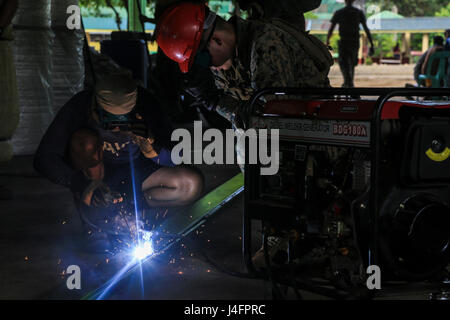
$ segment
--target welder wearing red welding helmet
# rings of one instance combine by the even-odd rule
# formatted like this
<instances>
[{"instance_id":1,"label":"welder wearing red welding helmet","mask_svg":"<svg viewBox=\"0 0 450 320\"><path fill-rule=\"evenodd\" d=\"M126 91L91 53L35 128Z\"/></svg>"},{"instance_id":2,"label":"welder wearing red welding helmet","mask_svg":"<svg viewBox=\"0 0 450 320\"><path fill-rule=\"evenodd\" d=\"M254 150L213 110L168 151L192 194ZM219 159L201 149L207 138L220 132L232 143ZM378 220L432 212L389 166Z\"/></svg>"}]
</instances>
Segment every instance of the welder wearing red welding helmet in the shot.
<instances>
[{"instance_id":1,"label":"welder wearing red welding helmet","mask_svg":"<svg viewBox=\"0 0 450 320\"><path fill-rule=\"evenodd\" d=\"M166 56L178 63L182 73L186 73L191 69L197 54L201 48L205 46L208 41L202 41L202 37L205 30L209 29L215 23L216 14L210 10L204 3L191 3L187 2L177 4L167 9L160 18L156 30L156 39L159 46Z\"/></svg>"}]
</instances>

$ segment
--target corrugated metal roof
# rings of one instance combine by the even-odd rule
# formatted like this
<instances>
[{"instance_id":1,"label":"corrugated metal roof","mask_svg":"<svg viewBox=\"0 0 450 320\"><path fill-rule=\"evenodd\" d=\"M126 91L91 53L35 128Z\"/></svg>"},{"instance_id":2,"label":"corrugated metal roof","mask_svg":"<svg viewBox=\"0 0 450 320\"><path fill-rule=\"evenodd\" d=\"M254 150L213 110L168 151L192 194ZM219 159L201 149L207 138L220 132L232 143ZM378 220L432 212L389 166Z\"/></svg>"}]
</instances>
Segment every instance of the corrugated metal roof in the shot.
<instances>
[{"instance_id":1,"label":"corrugated metal roof","mask_svg":"<svg viewBox=\"0 0 450 320\"><path fill-rule=\"evenodd\" d=\"M100 7L98 10L100 16L95 16L95 10L93 9L89 10L85 8L82 8L83 19L86 29L105 30L118 30L117 25L115 21L115 17L114 13L112 9L108 7ZM230 17L230 12L232 12L234 7L230 1L210 1L210 6L213 6L214 10L220 15L226 19ZM121 29L126 31L128 23L128 17L126 9L121 7L116 7L116 9L119 14L121 18ZM149 31L154 30L155 24L146 23L145 28ZM149 8L146 8L148 15L149 13Z\"/></svg>"},{"instance_id":2,"label":"corrugated metal roof","mask_svg":"<svg viewBox=\"0 0 450 320\"><path fill-rule=\"evenodd\" d=\"M371 30L376 31L394 31L398 32L431 31L441 30L443 31L450 28L450 17L412 17L414 18L392 19L380 19L378 20L368 19L368 25ZM328 31L331 22L328 20L313 19L308 21L307 25L310 26L311 31L321 32Z\"/></svg>"}]
</instances>

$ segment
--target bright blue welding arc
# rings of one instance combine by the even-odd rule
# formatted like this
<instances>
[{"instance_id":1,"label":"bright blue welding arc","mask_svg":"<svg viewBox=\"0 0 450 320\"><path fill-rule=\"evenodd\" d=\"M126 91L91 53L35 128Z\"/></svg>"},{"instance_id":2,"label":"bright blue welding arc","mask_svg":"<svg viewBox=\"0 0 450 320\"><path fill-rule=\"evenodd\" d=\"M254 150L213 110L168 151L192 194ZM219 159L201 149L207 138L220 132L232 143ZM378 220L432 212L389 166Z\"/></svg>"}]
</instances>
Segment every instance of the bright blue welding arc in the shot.
<instances>
[{"instance_id":1,"label":"bright blue welding arc","mask_svg":"<svg viewBox=\"0 0 450 320\"><path fill-rule=\"evenodd\" d=\"M130 166L133 192L133 196L135 207L135 229L137 241L137 247L141 247L141 244L139 234L139 226L138 211L139 213L137 198L136 192L135 175L134 160L132 156L132 152L131 147L132 142L131 140L129 145ZM138 262L139 263L140 273L141 286L141 290L142 298L144 295L144 288L143 279L142 264L140 258Z\"/></svg>"},{"instance_id":2,"label":"bright blue welding arc","mask_svg":"<svg viewBox=\"0 0 450 320\"><path fill-rule=\"evenodd\" d=\"M133 254L133 260L131 261L117 273L113 277L109 282L107 286L98 297L97 300L101 300L107 295L110 290L121 278L136 262L139 263L140 270L141 290L142 296L144 296L144 289L143 278L142 263L141 259L135 259ZM135 206L135 217L136 223L135 228L137 241L138 243L136 247L139 248L141 247L141 243L138 230L139 228L139 221L138 214L139 210L138 206L136 188L135 179L135 175L134 160L132 157L131 146L131 142L129 145L130 167L130 173L132 182L133 194L133 198Z\"/></svg>"},{"instance_id":3,"label":"bright blue welding arc","mask_svg":"<svg viewBox=\"0 0 450 320\"><path fill-rule=\"evenodd\" d=\"M136 190L135 179L135 175L134 160L132 156L131 148L131 144L129 144L130 167L130 172L132 183L133 193L133 197L135 208L136 229L136 234L138 230L138 212L139 210L137 200ZM139 236L138 239L138 245L140 244L139 241Z\"/></svg>"}]
</instances>

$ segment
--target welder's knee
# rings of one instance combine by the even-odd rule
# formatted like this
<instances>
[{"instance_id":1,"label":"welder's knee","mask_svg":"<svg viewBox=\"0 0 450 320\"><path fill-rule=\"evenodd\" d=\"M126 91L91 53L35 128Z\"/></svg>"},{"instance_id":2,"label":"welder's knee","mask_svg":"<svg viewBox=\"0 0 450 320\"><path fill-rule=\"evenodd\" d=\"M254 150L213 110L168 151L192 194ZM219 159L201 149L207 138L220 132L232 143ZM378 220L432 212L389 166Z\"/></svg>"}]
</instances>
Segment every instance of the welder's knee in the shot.
<instances>
[{"instance_id":1,"label":"welder's knee","mask_svg":"<svg viewBox=\"0 0 450 320\"><path fill-rule=\"evenodd\" d=\"M183 198L188 201L193 201L197 199L201 194L203 190L204 186L204 177L200 170L194 167L188 166L177 167L180 187L183 192Z\"/></svg>"},{"instance_id":2,"label":"welder's knee","mask_svg":"<svg viewBox=\"0 0 450 320\"><path fill-rule=\"evenodd\" d=\"M72 135L70 143L70 158L73 166L78 169L84 169L93 167L99 164L102 160L103 151L102 148L102 143L101 139L99 135L94 129L84 128L77 131Z\"/></svg>"}]
</instances>

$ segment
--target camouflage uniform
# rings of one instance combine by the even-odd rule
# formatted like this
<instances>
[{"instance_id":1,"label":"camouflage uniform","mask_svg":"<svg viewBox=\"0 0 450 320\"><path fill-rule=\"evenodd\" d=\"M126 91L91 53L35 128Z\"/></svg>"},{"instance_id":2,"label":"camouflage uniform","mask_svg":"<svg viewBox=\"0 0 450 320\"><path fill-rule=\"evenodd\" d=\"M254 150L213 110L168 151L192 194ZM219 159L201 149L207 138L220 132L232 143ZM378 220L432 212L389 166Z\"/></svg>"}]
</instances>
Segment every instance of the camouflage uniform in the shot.
<instances>
[{"instance_id":1,"label":"camouflage uniform","mask_svg":"<svg viewBox=\"0 0 450 320\"><path fill-rule=\"evenodd\" d=\"M229 20L235 26L237 46L236 53L232 66L229 70L213 70L216 86L224 91L224 94L217 104L216 111L236 126L235 119L255 91L268 87L329 87L330 83L327 76L317 83L312 83L308 81L320 72L304 49L293 35L271 24L260 21L247 21L234 17Z\"/></svg>"},{"instance_id":2,"label":"camouflage uniform","mask_svg":"<svg viewBox=\"0 0 450 320\"><path fill-rule=\"evenodd\" d=\"M299 30L305 30L305 20L304 13L311 11L317 8L321 5L322 0L283 0L279 1L269 0L237 0L241 9L248 12L249 19L272 18L280 18L287 21L295 26Z\"/></svg>"}]
</instances>

